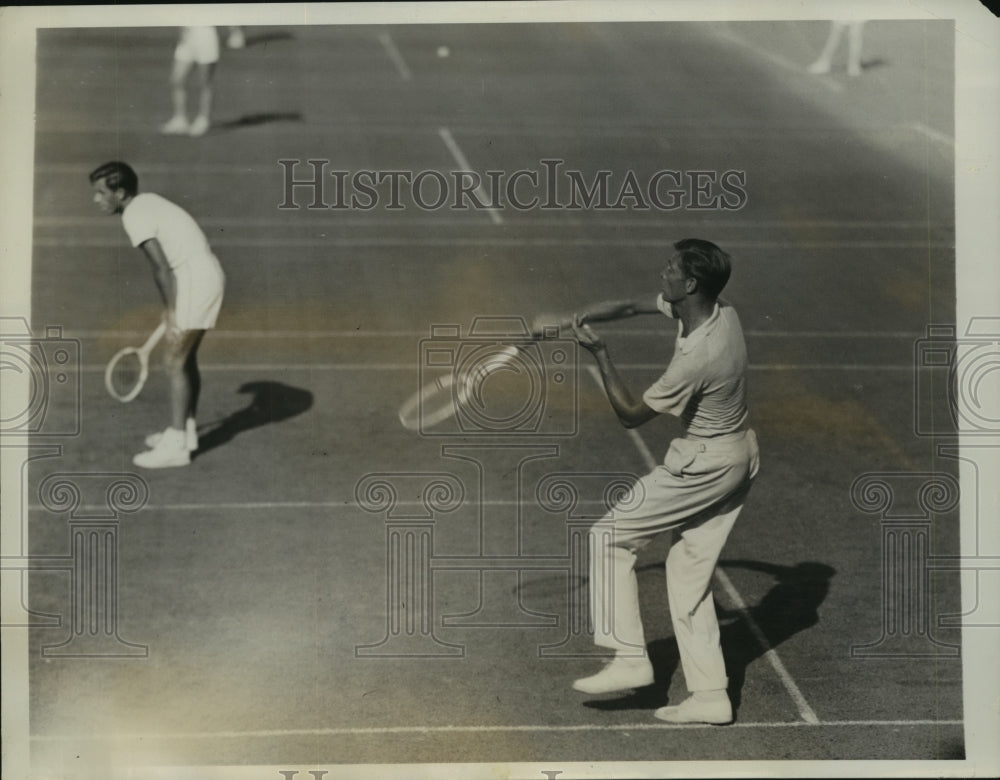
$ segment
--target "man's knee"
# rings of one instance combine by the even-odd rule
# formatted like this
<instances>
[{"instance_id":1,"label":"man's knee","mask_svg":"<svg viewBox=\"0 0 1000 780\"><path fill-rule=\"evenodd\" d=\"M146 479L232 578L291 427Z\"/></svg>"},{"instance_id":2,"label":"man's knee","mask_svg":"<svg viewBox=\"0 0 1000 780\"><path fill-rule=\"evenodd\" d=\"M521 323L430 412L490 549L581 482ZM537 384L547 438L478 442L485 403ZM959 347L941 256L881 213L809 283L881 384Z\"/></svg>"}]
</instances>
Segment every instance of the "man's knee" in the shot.
<instances>
[{"instance_id":1,"label":"man's knee","mask_svg":"<svg viewBox=\"0 0 1000 780\"><path fill-rule=\"evenodd\" d=\"M214 69L214 64L199 63L195 66L196 76L196 81L198 86L203 88L209 86L211 82Z\"/></svg>"},{"instance_id":2,"label":"man's knee","mask_svg":"<svg viewBox=\"0 0 1000 780\"><path fill-rule=\"evenodd\" d=\"M164 369L171 374L179 373L183 371L186 360L186 355L170 350L165 353L163 360Z\"/></svg>"},{"instance_id":3,"label":"man's knee","mask_svg":"<svg viewBox=\"0 0 1000 780\"><path fill-rule=\"evenodd\" d=\"M164 356L164 366L167 371L174 373L184 371L188 365L194 358L195 352L200 339L199 331L184 331L174 343L169 344Z\"/></svg>"}]
</instances>

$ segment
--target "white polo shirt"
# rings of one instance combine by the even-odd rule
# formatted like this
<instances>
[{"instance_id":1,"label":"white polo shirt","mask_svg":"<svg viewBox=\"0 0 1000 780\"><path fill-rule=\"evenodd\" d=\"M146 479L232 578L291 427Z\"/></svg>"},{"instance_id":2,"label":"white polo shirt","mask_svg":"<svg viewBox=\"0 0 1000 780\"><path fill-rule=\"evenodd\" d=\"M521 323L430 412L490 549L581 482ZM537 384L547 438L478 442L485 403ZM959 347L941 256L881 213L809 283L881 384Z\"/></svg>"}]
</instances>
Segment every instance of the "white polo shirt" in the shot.
<instances>
[{"instance_id":1,"label":"white polo shirt","mask_svg":"<svg viewBox=\"0 0 1000 780\"><path fill-rule=\"evenodd\" d=\"M122 213L123 226L133 246L138 247L147 240L156 238L164 252L171 269L175 270L185 265L213 261L214 256L204 233L192 217L181 207L154 193L139 193L129 202Z\"/></svg>"},{"instance_id":2,"label":"white polo shirt","mask_svg":"<svg viewBox=\"0 0 1000 780\"><path fill-rule=\"evenodd\" d=\"M222 300L225 278L220 263L212 251L205 235L194 219L182 208L155 193L143 193L135 195L122 212L123 226L133 246L138 247L147 240L156 238L175 277L177 288L176 314L177 324L183 328L210 328L214 326Z\"/></svg>"},{"instance_id":3,"label":"white polo shirt","mask_svg":"<svg viewBox=\"0 0 1000 780\"><path fill-rule=\"evenodd\" d=\"M748 415L745 375L748 361L744 338L737 312L729 305L718 301L711 316L689 334L683 334L683 323L679 326L674 354L665 372L644 392L643 401L657 412L668 413L681 418L688 435L699 437L713 437L745 431ZM666 315L674 319L672 307L660 294L657 299L657 308Z\"/></svg>"}]
</instances>

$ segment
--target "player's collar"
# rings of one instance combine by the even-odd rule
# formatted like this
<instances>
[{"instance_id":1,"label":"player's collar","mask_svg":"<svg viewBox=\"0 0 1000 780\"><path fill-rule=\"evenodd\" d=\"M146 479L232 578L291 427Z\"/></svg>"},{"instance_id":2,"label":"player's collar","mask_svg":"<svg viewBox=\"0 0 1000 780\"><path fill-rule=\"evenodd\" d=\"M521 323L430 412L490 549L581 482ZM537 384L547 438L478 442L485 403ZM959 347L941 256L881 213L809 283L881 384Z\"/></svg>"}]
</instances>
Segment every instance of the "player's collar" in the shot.
<instances>
[{"instance_id":1,"label":"player's collar","mask_svg":"<svg viewBox=\"0 0 1000 780\"><path fill-rule=\"evenodd\" d=\"M719 304L716 302L712 313L709 318L696 328L687 336L681 336L679 328L677 340L677 347L683 354L687 354L692 350L708 335L715 329L721 317Z\"/></svg>"}]
</instances>

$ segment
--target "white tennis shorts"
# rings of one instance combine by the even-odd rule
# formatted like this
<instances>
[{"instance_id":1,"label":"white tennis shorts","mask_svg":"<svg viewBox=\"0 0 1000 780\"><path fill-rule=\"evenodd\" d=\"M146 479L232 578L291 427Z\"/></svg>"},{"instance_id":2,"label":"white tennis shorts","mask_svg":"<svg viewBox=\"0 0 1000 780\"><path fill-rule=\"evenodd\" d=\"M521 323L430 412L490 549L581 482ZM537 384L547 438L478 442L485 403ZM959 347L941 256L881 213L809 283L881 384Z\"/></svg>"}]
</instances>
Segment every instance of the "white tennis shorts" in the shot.
<instances>
[{"instance_id":1,"label":"white tennis shorts","mask_svg":"<svg viewBox=\"0 0 1000 780\"><path fill-rule=\"evenodd\" d=\"M174 56L176 60L184 62L193 62L204 65L216 63L219 59L220 52L218 35L215 26L202 27L183 27L181 33L180 40L175 50Z\"/></svg>"},{"instance_id":2,"label":"white tennis shorts","mask_svg":"<svg viewBox=\"0 0 1000 780\"><path fill-rule=\"evenodd\" d=\"M186 264L174 270L177 292L175 315L176 324L181 330L210 329L214 327L222 304L225 282L224 272L213 254L211 261L194 264Z\"/></svg>"}]
</instances>

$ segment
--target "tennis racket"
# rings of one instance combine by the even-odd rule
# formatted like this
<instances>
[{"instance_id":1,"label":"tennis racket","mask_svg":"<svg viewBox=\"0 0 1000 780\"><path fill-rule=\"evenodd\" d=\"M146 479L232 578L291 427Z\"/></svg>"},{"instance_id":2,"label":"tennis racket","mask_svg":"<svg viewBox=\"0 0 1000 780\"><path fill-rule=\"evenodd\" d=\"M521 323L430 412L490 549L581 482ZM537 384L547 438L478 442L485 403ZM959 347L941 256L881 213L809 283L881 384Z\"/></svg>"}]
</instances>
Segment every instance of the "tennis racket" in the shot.
<instances>
[{"instance_id":1,"label":"tennis racket","mask_svg":"<svg viewBox=\"0 0 1000 780\"><path fill-rule=\"evenodd\" d=\"M161 322L141 347L126 347L117 352L108 363L105 372L105 386L111 396L122 402L129 402L138 396L144 385L148 375L149 356L166 331L166 324Z\"/></svg>"},{"instance_id":2,"label":"tennis racket","mask_svg":"<svg viewBox=\"0 0 1000 780\"><path fill-rule=\"evenodd\" d=\"M398 413L401 424L409 431L422 431L435 427L455 416L463 406L482 405L482 389L486 381L492 373L503 368L519 358L520 352L516 346L508 345L498 350L490 350L487 358L476 362L472 369L456 376L454 372L445 373L428 382L402 404Z\"/></svg>"}]
</instances>

